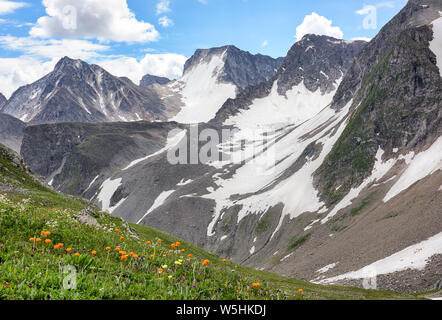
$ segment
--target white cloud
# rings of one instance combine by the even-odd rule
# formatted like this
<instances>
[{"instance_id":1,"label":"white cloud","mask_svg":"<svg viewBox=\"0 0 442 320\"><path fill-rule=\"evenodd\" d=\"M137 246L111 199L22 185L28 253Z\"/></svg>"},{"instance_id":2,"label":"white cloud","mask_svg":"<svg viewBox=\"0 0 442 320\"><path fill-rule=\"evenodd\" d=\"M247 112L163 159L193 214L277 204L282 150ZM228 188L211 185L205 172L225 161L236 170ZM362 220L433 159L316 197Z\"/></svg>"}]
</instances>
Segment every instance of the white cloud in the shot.
<instances>
[{"instance_id":1,"label":"white cloud","mask_svg":"<svg viewBox=\"0 0 442 320\"><path fill-rule=\"evenodd\" d=\"M159 15L163 13L169 12L171 11L170 6L170 0L162 0L157 3L156 10L157 14Z\"/></svg>"},{"instance_id":2,"label":"white cloud","mask_svg":"<svg viewBox=\"0 0 442 320\"><path fill-rule=\"evenodd\" d=\"M114 75L127 77L137 84L138 84L142 77L147 74L166 77L170 79L174 79L179 78L182 74L185 63L187 59L185 56L177 54L146 54L146 56L140 60L138 60L132 57L120 57L113 59L108 59L95 61L95 63L99 65Z\"/></svg>"},{"instance_id":3,"label":"white cloud","mask_svg":"<svg viewBox=\"0 0 442 320\"><path fill-rule=\"evenodd\" d=\"M336 26L332 26L332 21L314 12L310 15L306 15L304 19L303 23L296 28L296 35L297 41L301 40L304 35L309 34L313 34L330 36L339 39L343 39L343 33L340 28Z\"/></svg>"},{"instance_id":4,"label":"white cloud","mask_svg":"<svg viewBox=\"0 0 442 320\"><path fill-rule=\"evenodd\" d=\"M264 43L261 44L262 47L267 47L268 45L268 41L266 40L262 42Z\"/></svg>"},{"instance_id":5,"label":"white cloud","mask_svg":"<svg viewBox=\"0 0 442 320\"><path fill-rule=\"evenodd\" d=\"M355 38L350 39L354 41L359 40L370 42L372 39L367 37L353 37Z\"/></svg>"},{"instance_id":6,"label":"white cloud","mask_svg":"<svg viewBox=\"0 0 442 320\"><path fill-rule=\"evenodd\" d=\"M52 60L44 62L36 58L23 56L24 57L10 58L0 58L0 83L2 84L1 89L2 93L9 99L12 93L21 86L29 84L39 79L51 71L54 67L57 61L56 60Z\"/></svg>"},{"instance_id":7,"label":"white cloud","mask_svg":"<svg viewBox=\"0 0 442 320\"><path fill-rule=\"evenodd\" d=\"M169 17L165 16L164 16L160 18L159 17L158 23L159 21L159 24L165 28L170 27L174 25L174 23Z\"/></svg>"},{"instance_id":8,"label":"white cloud","mask_svg":"<svg viewBox=\"0 0 442 320\"><path fill-rule=\"evenodd\" d=\"M197 0L199 3L207 5L208 4L208 0Z\"/></svg>"},{"instance_id":9,"label":"white cloud","mask_svg":"<svg viewBox=\"0 0 442 320\"><path fill-rule=\"evenodd\" d=\"M16 2L4 0L0 0L0 14L7 14L11 13L20 8L27 6L27 4L23 2Z\"/></svg>"},{"instance_id":10,"label":"white cloud","mask_svg":"<svg viewBox=\"0 0 442 320\"><path fill-rule=\"evenodd\" d=\"M126 0L106 0L105 3L101 0L43 0L43 4L46 8L47 16L39 18L36 24L30 31L30 35L34 37L47 38L71 38L97 39L101 41L134 42L143 42L154 41L159 38L159 34L153 25L147 22L137 20L134 13L129 9Z\"/></svg>"},{"instance_id":11,"label":"white cloud","mask_svg":"<svg viewBox=\"0 0 442 320\"><path fill-rule=\"evenodd\" d=\"M64 39L60 40L52 39L37 39L29 37L0 36L0 44L1 46L10 50L19 51L29 56L32 56L36 58L51 59L58 59L68 55L76 59L84 59L84 60L100 56L99 52L108 50L109 47L101 44L97 44L84 40L78 40Z\"/></svg>"}]
</instances>

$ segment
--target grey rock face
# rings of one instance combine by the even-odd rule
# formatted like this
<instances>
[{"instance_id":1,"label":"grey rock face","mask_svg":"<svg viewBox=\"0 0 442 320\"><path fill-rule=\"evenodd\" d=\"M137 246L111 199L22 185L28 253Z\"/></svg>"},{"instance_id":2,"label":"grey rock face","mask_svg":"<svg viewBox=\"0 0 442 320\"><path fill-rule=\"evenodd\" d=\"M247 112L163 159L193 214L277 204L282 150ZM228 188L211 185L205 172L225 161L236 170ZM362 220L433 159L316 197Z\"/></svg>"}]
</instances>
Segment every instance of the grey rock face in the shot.
<instances>
[{"instance_id":1,"label":"grey rock face","mask_svg":"<svg viewBox=\"0 0 442 320\"><path fill-rule=\"evenodd\" d=\"M149 86L155 84L164 85L168 84L171 80L165 77L160 77L147 74L148 75L143 76L143 77L140 82L140 86Z\"/></svg>"},{"instance_id":2,"label":"grey rock face","mask_svg":"<svg viewBox=\"0 0 442 320\"><path fill-rule=\"evenodd\" d=\"M20 149L24 132L24 128L27 127L25 123L9 115L0 112L0 143L17 152L20 152Z\"/></svg>"},{"instance_id":3,"label":"grey rock face","mask_svg":"<svg viewBox=\"0 0 442 320\"><path fill-rule=\"evenodd\" d=\"M442 10L442 1L435 1L427 8L422 6L423 1L410 1L404 9L391 21L381 31L363 50L347 74L334 98L332 108L339 109L353 99L352 109L357 109L347 129L317 173L317 184L322 193L322 197L331 205L342 199L351 188L360 185L365 178L370 175L374 165L375 155L379 147L391 154L396 147L400 153L419 152L432 143L442 134L442 82L434 53L429 48L429 44L433 37L433 33L429 24L437 17L435 13Z\"/></svg>"},{"instance_id":4,"label":"grey rock face","mask_svg":"<svg viewBox=\"0 0 442 320\"><path fill-rule=\"evenodd\" d=\"M107 122L112 121L163 120L167 118L164 105L157 93L152 89L135 85L129 79L115 77L97 65L90 65L80 60L75 60L65 57L58 62L53 72L34 83L20 88L13 94L8 102L3 108L3 112L32 123L79 122Z\"/></svg>"},{"instance_id":5,"label":"grey rock face","mask_svg":"<svg viewBox=\"0 0 442 320\"><path fill-rule=\"evenodd\" d=\"M225 63L224 67L223 74L219 80L221 81L235 84L238 88L243 89L251 85L255 85L259 83L265 82L271 78L277 71L282 64L283 58L279 58L275 59L271 57L259 54L253 55L250 53L239 49L234 46L225 46L221 47L208 49L198 49L191 58L186 61L184 68L184 74L195 65L204 61L208 62L213 55L219 55L224 53L224 59Z\"/></svg>"},{"instance_id":6,"label":"grey rock face","mask_svg":"<svg viewBox=\"0 0 442 320\"><path fill-rule=\"evenodd\" d=\"M0 94L0 111L7 102L7 100L5 96L1 93Z\"/></svg>"}]
</instances>

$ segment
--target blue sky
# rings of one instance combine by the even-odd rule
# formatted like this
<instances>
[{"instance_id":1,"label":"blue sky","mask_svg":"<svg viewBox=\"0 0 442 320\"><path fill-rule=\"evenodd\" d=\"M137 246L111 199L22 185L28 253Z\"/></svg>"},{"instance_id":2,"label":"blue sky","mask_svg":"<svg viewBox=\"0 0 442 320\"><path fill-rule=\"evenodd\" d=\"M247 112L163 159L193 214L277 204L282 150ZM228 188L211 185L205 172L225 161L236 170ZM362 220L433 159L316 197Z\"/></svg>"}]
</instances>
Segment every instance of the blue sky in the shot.
<instances>
[{"instance_id":1,"label":"blue sky","mask_svg":"<svg viewBox=\"0 0 442 320\"><path fill-rule=\"evenodd\" d=\"M307 32L326 34L346 39L374 37L383 25L387 22L406 4L406 0L334 0L132 0L0 0L0 83L4 83L2 91L8 95L19 86L34 81L51 70L58 59L65 55L99 64L118 76L124 75L137 82L144 72L171 77L179 77L184 61L197 49L233 44L243 50L270 55L274 57L284 56L300 35ZM368 8L376 8L376 25L364 26L364 21L372 12ZM65 17L69 17L67 29ZM73 19L72 9L76 12Z\"/></svg>"}]
</instances>

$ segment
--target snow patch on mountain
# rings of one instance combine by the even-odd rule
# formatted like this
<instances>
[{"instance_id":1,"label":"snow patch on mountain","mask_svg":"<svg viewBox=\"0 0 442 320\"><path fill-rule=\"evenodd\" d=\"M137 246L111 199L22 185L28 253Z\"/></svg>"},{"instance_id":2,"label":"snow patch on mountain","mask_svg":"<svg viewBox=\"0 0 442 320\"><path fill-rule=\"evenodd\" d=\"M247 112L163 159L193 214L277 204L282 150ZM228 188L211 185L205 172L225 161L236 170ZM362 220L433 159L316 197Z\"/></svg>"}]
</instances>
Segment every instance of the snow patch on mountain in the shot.
<instances>
[{"instance_id":1,"label":"snow patch on mountain","mask_svg":"<svg viewBox=\"0 0 442 320\"><path fill-rule=\"evenodd\" d=\"M155 200L153 204L143 217L136 223L139 224L146 216L157 208L161 206L162 206L169 196L175 192L175 190L168 190L170 191L165 191L160 194Z\"/></svg>"},{"instance_id":2,"label":"snow patch on mountain","mask_svg":"<svg viewBox=\"0 0 442 320\"><path fill-rule=\"evenodd\" d=\"M416 182L437 171L442 169L442 137L439 137L430 148L416 155L411 161L411 162L405 171L391 188L388 192L383 201L386 202L393 198L403 191L407 189Z\"/></svg>"},{"instance_id":3,"label":"snow patch on mountain","mask_svg":"<svg viewBox=\"0 0 442 320\"><path fill-rule=\"evenodd\" d=\"M324 207L324 203L319 200L317 192L313 185L313 174L319 167L345 128L345 118L348 114L352 101L338 112L327 107L331 101L334 93L321 97L319 91L311 92L297 85L288 95L289 99L278 97L275 86L270 96L263 99L257 99L249 109L228 120L224 123L234 125L240 129L238 136L243 137L246 130L255 130L262 134L270 131L270 138L264 141L247 140L245 162L230 179L217 178L214 182L219 188L202 197L216 200L215 214L207 230L207 236L214 236L214 227L224 209L237 205L243 206L238 214L238 223L249 214L261 214L265 212L271 207L280 203L284 204L283 214L277 227L272 236L278 231L285 217L289 215L292 219L306 212L315 212ZM322 146L322 152L315 160L310 159L296 172L287 178L277 181L280 176L296 162L308 145L315 141ZM232 195L253 195L232 201ZM285 112L289 112L293 119L287 119ZM237 143L234 136L231 140L233 147ZM312 110L308 110L308 104L301 101L308 101ZM335 132L331 129L339 125L339 129ZM284 112L277 112L280 105ZM252 150L249 155L247 147ZM293 124L299 121L298 127ZM278 129L275 133L274 128Z\"/></svg>"},{"instance_id":4,"label":"snow patch on mountain","mask_svg":"<svg viewBox=\"0 0 442 320\"><path fill-rule=\"evenodd\" d=\"M180 80L170 85L175 91L179 91L182 96L183 106L179 113L170 120L182 123L196 123L207 122L214 118L219 109L227 99L236 97L237 89L235 85L228 83L222 83L218 80L223 71L226 50L222 55L213 55L208 63L203 62L195 66L186 72Z\"/></svg>"},{"instance_id":5,"label":"snow patch on mountain","mask_svg":"<svg viewBox=\"0 0 442 320\"><path fill-rule=\"evenodd\" d=\"M101 206L102 210L107 211L111 213L120 203L117 206L113 207L110 206L111 199L114 194L121 185L122 183L122 178L117 178L119 179L111 180L110 178L103 182L103 183L100 188L100 191L97 198L101 203Z\"/></svg>"},{"instance_id":6,"label":"snow patch on mountain","mask_svg":"<svg viewBox=\"0 0 442 320\"><path fill-rule=\"evenodd\" d=\"M322 225L323 224L330 220L339 211L347 207L352 204L352 200L356 199L359 195L361 191L371 184L379 180L387 174L397 161L396 159L390 159L384 162L382 159L384 152L379 146L376 156L375 164L371 176L364 181L360 186L351 189L349 193L341 200L325 218L321 220Z\"/></svg>"},{"instance_id":7,"label":"snow patch on mountain","mask_svg":"<svg viewBox=\"0 0 442 320\"><path fill-rule=\"evenodd\" d=\"M390 256L375 262L359 270L334 277L318 281L318 283L327 284L346 279L359 279L364 278L369 274L375 273L377 275L389 274L400 271L411 269L423 270L427 263L428 259L437 254L442 254L442 233L440 233L420 243L408 247Z\"/></svg>"},{"instance_id":8,"label":"snow patch on mountain","mask_svg":"<svg viewBox=\"0 0 442 320\"><path fill-rule=\"evenodd\" d=\"M430 43L430 48L436 56L437 60L437 65L439 69L442 78L442 17L439 18L433 21L432 26L433 24L433 31L434 35L433 39Z\"/></svg>"}]
</instances>

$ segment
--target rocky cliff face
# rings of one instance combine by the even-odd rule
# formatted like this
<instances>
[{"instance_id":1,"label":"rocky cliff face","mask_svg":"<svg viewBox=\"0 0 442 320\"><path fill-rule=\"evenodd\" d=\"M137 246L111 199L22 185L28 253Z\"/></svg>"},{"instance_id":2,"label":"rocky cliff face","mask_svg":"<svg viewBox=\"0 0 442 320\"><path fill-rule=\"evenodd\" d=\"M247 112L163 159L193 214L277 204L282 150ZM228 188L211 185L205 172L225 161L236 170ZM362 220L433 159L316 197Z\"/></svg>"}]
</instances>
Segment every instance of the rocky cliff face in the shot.
<instances>
[{"instance_id":1,"label":"rocky cliff face","mask_svg":"<svg viewBox=\"0 0 442 320\"><path fill-rule=\"evenodd\" d=\"M53 72L34 83L23 87L14 92L7 104L2 108L3 112L14 116L26 122L35 123L70 122L101 122L118 121L157 120L167 118L167 111L162 101L156 92L151 89L137 86L128 79L115 77L96 65L90 65L80 60L75 60L65 57L58 62Z\"/></svg>"},{"instance_id":2,"label":"rocky cliff face","mask_svg":"<svg viewBox=\"0 0 442 320\"><path fill-rule=\"evenodd\" d=\"M163 77L160 77L147 74L148 75L143 76L143 77L140 82L140 86L149 86L155 84L164 85L168 84L171 80L167 78Z\"/></svg>"},{"instance_id":3,"label":"rocky cliff face","mask_svg":"<svg viewBox=\"0 0 442 320\"><path fill-rule=\"evenodd\" d=\"M0 113L0 143L13 150L20 153L20 149L26 124L19 120L11 116L6 114Z\"/></svg>"},{"instance_id":4,"label":"rocky cliff face","mask_svg":"<svg viewBox=\"0 0 442 320\"><path fill-rule=\"evenodd\" d=\"M7 100L5 96L1 93L0 94L0 110L1 110L3 106L7 103Z\"/></svg>"}]
</instances>

